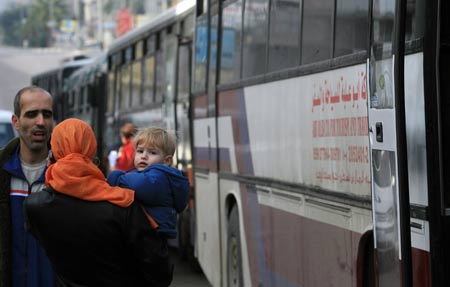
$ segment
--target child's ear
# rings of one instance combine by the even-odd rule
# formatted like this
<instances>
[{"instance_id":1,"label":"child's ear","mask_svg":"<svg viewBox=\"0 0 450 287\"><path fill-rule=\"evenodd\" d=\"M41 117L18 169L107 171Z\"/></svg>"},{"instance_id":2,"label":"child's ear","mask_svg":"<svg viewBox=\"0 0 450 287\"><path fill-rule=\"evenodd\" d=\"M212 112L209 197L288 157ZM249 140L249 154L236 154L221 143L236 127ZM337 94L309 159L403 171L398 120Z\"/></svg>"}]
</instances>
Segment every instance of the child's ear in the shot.
<instances>
[{"instance_id":1,"label":"child's ear","mask_svg":"<svg viewBox=\"0 0 450 287\"><path fill-rule=\"evenodd\" d=\"M173 161L173 157L172 155L168 155L166 156L165 156L164 160L164 164L170 166L172 165Z\"/></svg>"}]
</instances>

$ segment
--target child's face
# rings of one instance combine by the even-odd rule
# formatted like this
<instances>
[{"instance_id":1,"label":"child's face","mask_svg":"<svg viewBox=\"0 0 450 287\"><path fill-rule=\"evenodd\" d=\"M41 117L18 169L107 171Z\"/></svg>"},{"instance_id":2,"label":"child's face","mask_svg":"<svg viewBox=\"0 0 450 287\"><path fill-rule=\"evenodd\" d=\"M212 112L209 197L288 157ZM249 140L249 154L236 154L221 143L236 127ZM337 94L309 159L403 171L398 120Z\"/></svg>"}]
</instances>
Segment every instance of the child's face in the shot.
<instances>
[{"instance_id":1,"label":"child's face","mask_svg":"<svg viewBox=\"0 0 450 287\"><path fill-rule=\"evenodd\" d=\"M139 144L136 147L134 162L135 167L138 171L142 171L147 167L157 163L169 165L171 161L171 156L166 156L159 148L146 146Z\"/></svg>"}]
</instances>

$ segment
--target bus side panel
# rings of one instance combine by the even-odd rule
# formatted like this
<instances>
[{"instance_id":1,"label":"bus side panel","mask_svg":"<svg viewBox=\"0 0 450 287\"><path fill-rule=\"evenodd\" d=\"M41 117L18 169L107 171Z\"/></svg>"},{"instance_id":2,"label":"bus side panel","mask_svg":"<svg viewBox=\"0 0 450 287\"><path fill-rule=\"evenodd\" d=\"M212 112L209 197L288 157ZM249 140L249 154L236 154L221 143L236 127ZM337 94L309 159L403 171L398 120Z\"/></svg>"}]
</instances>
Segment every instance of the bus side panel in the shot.
<instances>
[{"instance_id":1,"label":"bus side panel","mask_svg":"<svg viewBox=\"0 0 450 287\"><path fill-rule=\"evenodd\" d=\"M225 200L230 193L238 199L239 212L243 225L241 229L243 270L245 286L257 286L263 284L269 286L330 286L331 282L337 286L356 286L356 272L355 264L357 260L358 245L362 234L349 230L350 225L356 226L355 220L363 221L362 225L369 226L371 219L371 214L369 210L355 209L347 213L307 203L310 197L300 197L296 200L292 196L286 197L281 196L285 191L241 183L230 180L220 180L221 198L221 206L225 209ZM222 234L226 234L226 212L222 212ZM221 253L226 254L226 239L224 235ZM226 274L226 259L222 261L222 274ZM323 223L331 217L333 217L333 224Z\"/></svg>"},{"instance_id":2,"label":"bus side panel","mask_svg":"<svg viewBox=\"0 0 450 287\"><path fill-rule=\"evenodd\" d=\"M214 286L220 286L221 275L220 260L221 256L220 249L219 203L218 182L216 155L215 118L206 118L206 96L200 96L193 99L193 113L194 117L193 124L194 159L195 201L196 225L196 252L197 258L202 269L209 282Z\"/></svg>"},{"instance_id":3,"label":"bus side panel","mask_svg":"<svg viewBox=\"0 0 450 287\"><path fill-rule=\"evenodd\" d=\"M254 171L256 176L309 185L347 195L370 198L370 168L368 154L367 96L365 84L365 65L358 65L341 69L245 88L245 104L247 108L247 118Z\"/></svg>"},{"instance_id":4,"label":"bus side panel","mask_svg":"<svg viewBox=\"0 0 450 287\"><path fill-rule=\"evenodd\" d=\"M317 197L311 191L317 187L370 200L370 192L368 175L369 167L367 156L367 112L364 83L365 66L361 65L334 72L327 72L313 78L307 77L277 82L219 94L219 111L218 128L220 168L221 174L254 176L256 181L263 179L298 184L297 191L274 188L266 182L262 184L241 184L237 196L240 203L239 213L243 219L244 241L242 245L244 270L247 256L250 275L250 286L270 282L269 286L325 286L332 284L339 286L356 286L356 262L359 239L362 233L371 226L371 212L368 205L359 207ZM226 198L225 191L221 189L221 199ZM341 102L334 98L332 102L330 97L338 95ZM223 200L221 206L225 208Z\"/></svg>"}]
</instances>

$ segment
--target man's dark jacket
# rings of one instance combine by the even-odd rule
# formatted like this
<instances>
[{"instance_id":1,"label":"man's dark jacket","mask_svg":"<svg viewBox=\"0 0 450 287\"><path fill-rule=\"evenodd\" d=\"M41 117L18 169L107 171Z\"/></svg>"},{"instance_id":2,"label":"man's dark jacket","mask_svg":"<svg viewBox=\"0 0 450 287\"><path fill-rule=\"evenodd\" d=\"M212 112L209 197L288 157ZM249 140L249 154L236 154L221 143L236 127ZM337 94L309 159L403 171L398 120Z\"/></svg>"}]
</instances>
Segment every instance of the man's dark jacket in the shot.
<instances>
[{"instance_id":1,"label":"man's dark jacket","mask_svg":"<svg viewBox=\"0 0 450 287\"><path fill-rule=\"evenodd\" d=\"M42 191L34 193L28 196L24 203L25 220L29 231L37 238L49 257L57 277L57 281L63 286L168 286L172 279L173 266L170 262L166 240L159 236L149 223L140 205L135 202L129 207L120 207L107 201L86 201L60 193L49 187Z\"/></svg>"},{"instance_id":2,"label":"man's dark jacket","mask_svg":"<svg viewBox=\"0 0 450 287\"><path fill-rule=\"evenodd\" d=\"M11 175L1 168L0 169L0 287L11 286L11 223L10 200L10 187ZM19 139L17 138L6 145L4 148L0 150L0 167L13 155L19 143Z\"/></svg>"}]
</instances>

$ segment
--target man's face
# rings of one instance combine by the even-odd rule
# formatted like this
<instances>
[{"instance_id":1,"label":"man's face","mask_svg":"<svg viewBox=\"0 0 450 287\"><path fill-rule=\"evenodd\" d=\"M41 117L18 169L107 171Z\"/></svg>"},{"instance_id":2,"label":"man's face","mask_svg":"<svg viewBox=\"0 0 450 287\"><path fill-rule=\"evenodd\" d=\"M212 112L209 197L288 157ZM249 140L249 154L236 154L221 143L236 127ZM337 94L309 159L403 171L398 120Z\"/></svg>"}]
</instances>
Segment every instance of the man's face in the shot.
<instances>
[{"instance_id":1,"label":"man's face","mask_svg":"<svg viewBox=\"0 0 450 287\"><path fill-rule=\"evenodd\" d=\"M18 131L20 139L24 147L28 149L32 152L37 152L47 148L47 144L50 137L53 124L52 97L46 93L37 91L27 91L20 98L21 113L19 117L14 114L12 119L15 129Z\"/></svg>"}]
</instances>

